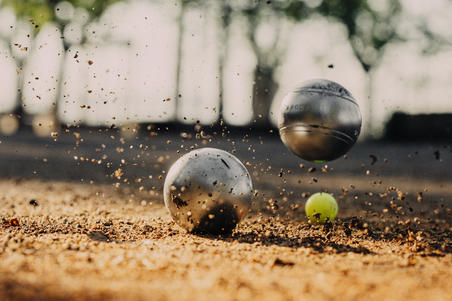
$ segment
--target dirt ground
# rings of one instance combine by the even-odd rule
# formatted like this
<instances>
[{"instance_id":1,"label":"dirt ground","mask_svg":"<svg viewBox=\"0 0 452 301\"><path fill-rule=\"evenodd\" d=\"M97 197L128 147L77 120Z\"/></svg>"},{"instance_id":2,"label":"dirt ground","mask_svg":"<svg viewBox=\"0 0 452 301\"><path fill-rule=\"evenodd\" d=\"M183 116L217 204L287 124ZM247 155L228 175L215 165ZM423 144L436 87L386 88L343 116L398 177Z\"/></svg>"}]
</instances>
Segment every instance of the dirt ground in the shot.
<instances>
[{"instance_id":1,"label":"dirt ground","mask_svg":"<svg viewBox=\"0 0 452 301\"><path fill-rule=\"evenodd\" d=\"M117 134L98 135L86 130L59 136L58 140L36 138L27 133L1 139L0 152L0 300L409 300L452 300L452 175L451 171L452 153L449 145L430 145L358 144L346 157L324 165L303 162L287 152L275 136L263 139L259 136L214 139L166 134L147 134L131 141L120 139ZM187 233L172 222L163 202L161 189L167 169L182 153L201 146L219 147L235 153L245 164L252 175L256 193L249 216L227 237L198 236ZM333 193L338 201L340 210L337 220L325 226L310 225L305 218L303 206L310 193L326 190Z\"/></svg>"}]
</instances>

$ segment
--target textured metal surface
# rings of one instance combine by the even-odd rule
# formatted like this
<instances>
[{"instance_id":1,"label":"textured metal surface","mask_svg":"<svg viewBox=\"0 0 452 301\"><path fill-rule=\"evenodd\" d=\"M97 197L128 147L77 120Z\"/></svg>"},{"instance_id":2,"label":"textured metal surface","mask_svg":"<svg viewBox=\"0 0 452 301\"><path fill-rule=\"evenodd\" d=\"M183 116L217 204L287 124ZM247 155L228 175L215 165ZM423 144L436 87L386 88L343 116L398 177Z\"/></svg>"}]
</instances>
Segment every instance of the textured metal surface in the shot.
<instances>
[{"instance_id":1,"label":"textured metal surface","mask_svg":"<svg viewBox=\"0 0 452 301\"><path fill-rule=\"evenodd\" d=\"M231 232L239 221L244 218L250 207L252 195L252 183L250 175L244 165L234 156L225 151L213 148L202 148L186 154L177 160L170 169L164 182L164 198L165 204L175 222L190 232L204 232L214 234L218 234Z\"/></svg>"},{"instance_id":2,"label":"textured metal surface","mask_svg":"<svg viewBox=\"0 0 452 301\"><path fill-rule=\"evenodd\" d=\"M278 127L282 141L292 152L303 159L310 161L328 161L336 159L346 153L354 144L358 138L360 132L362 120L358 104L350 93L343 86L328 80L318 79L303 83L291 92L283 99L279 116Z\"/></svg>"}]
</instances>

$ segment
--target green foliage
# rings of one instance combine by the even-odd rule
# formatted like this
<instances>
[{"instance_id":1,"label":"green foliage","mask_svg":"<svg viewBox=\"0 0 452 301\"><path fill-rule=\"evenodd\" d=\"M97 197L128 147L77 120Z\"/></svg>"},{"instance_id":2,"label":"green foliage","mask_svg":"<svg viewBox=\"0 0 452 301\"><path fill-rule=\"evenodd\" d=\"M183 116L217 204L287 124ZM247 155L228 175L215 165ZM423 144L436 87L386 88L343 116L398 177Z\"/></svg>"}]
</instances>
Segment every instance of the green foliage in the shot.
<instances>
[{"instance_id":1,"label":"green foliage","mask_svg":"<svg viewBox=\"0 0 452 301\"><path fill-rule=\"evenodd\" d=\"M37 32L41 26L47 22L53 21L59 24L62 20L57 19L55 13L55 6L62 1L60 0L5 0L0 4L3 6L8 6L13 8L19 18L28 18L35 28ZM75 7L81 7L86 9L92 17L99 17L105 9L112 4L121 0L65 0L70 3Z\"/></svg>"},{"instance_id":2,"label":"green foliage","mask_svg":"<svg viewBox=\"0 0 452 301\"><path fill-rule=\"evenodd\" d=\"M5 0L2 2L2 6L8 6L13 8L18 16L21 17L29 18L36 30L39 30L40 26L54 18L54 12L52 8L47 1L39 0L22 0L24 1L16 0Z\"/></svg>"},{"instance_id":3,"label":"green foliage","mask_svg":"<svg viewBox=\"0 0 452 301\"><path fill-rule=\"evenodd\" d=\"M349 0L345 1L335 0L328 0L326 1L322 1L321 5L318 8L319 13L325 16L334 18L338 20L346 26L348 30L349 35L352 36L356 34L357 30L357 26L356 21L360 12L370 9L366 1L360 0Z\"/></svg>"},{"instance_id":4,"label":"green foliage","mask_svg":"<svg viewBox=\"0 0 452 301\"><path fill-rule=\"evenodd\" d=\"M383 9L378 10L374 8L369 4L369 0L324 0L310 12L306 6L299 4L305 2L293 0L287 8L285 12L288 17L296 21L301 21L309 16L314 12L319 14L325 17L333 19L341 23L346 27L348 36L355 55L360 62L365 71L368 71L376 65L377 65L382 55L384 46L390 42L399 38L396 31L398 21L400 16L401 6L399 0L393 0L387 1L387 7Z\"/></svg>"},{"instance_id":5,"label":"green foliage","mask_svg":"<svg viewBox=\"0 0 452 301\"><path fill-rule=\"evenodd\" d=\"M68 1L70 2L76 7L82 7L88 10L92 16L97 17L101 15L108 6L116 2L121 1L119 0L72 0ZM58 1L53 1L56 2L60 2Z\"/></svg>"},{"instance_id":6,"label":"green foliage","mask_svg":"<svg viewBox=\"0 0 452 301\"><path fill-rule=\"evenodd\" d=\"M399 0L391 0L385 1L386 7L380 3L378 9L374 8L370 0L319 0L317 4L316 1L302 0L244 0L239 2L241 4L234 7L234 12L246 17L251 27L256 27L261 22L265 22L265 12L271 11L281 17L287 18L296 22L300 22L314 15L319 15L340 23L344 25L347 31L347 35L355 55L366 72L377 65L382 56L384 47L390 42L399 39L396 30L400 15L401 7ZM373 0L373 2L384 1L382 0Z\"/></svg>"},{"instance_id":7,"label":"green foliage","mask_svg":"<svg viewBox=\"0 0 452 301\"><path fill-rule=\"evenodd\" d=\"M228 27L233 17L238 15L245 16L251 28L256 27L265 20L269 13L298 22L305 20L315 14L337 21L345 26L354 53L364 69L368 71L378 64L383 52L383 48L390 42L399 38L396 31L401 9L400 0L392 0L386 1L387 7L383 9L375 9L370 0L319 0L317 4L313 1L305 0L242 0L238 1L222 0L215 0L220 10L221 22L223 27ZM55 16L55 7L61 0L3 0L2 5L13 7L19 17L30 18L37 31L45 22L54 21L61 23ZM121 0L66 0L76 7L83 7L94 17L98 17L110 4ZM182 6L192 5L197 6L211 5L215 2L199 0L178 0ZM374 3L383 0L373 0Z\"/></svg>"},{"instance_id":8,"label":"green foliage","mask_svg":"<svg viewBox=\"0 0 452 301\"><path fill-rule=\"evenodd\" d=\"M281 10L285 15L291 19L299 21L305 19L309 16L311 12L304 2L300 1L289 1L288 5Z\"/></svg>"}]
</instances>

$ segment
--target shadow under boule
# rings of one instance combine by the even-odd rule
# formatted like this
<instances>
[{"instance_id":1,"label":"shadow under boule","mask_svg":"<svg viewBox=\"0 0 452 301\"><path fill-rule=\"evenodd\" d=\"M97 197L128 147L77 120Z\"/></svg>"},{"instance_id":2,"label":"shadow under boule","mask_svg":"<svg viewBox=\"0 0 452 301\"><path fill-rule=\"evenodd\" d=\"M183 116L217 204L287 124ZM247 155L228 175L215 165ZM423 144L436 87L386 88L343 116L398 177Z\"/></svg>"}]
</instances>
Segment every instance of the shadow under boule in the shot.
<instances>
[{"instance_id":1,"label":"shadow under boule","mask_svg":"<svg viewBox=\"0 0 452 301\"><path fill-rule=\"evenodd\" d=\"M219 204L214 207L209 211L200 219L200 223L193 229L192 233L199 235L227 235L231 234L233 230L236 226L239 220L237 213L235 209L232 204L229 204Z\"/></svg>"}]
</instances>

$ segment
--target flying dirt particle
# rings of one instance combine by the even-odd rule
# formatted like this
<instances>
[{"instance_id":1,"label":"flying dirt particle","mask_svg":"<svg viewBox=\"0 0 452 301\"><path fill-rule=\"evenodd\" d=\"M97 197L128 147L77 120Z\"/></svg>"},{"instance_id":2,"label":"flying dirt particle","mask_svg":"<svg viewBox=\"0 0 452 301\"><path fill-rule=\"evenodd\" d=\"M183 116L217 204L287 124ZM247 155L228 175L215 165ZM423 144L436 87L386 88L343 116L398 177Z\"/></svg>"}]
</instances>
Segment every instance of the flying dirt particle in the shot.
<instances>
[{"instance_id":1,"label":"flying dirt particle","mask_svg":"<svg viewBox=\"0 0 452 301\"><path fill-rule=\"evenodd\" d=\"M29 204L35 207L39 206L38 202L35 200L33 199L29 201Z\"/></svg>"},{"instance_id":2,"label":"flying dirt particle","mask_svg":"<svg viewBox=\"0 0 452 301\"><path fill-rule=\"evenodd\" d=\"M440 160L440 154L439 150L436 150L434 153L435 158L436 160Z\"/></svg>"},{"instance_id":3,"label":"flying dirt particle","mask_svg":"<svg viewBox=\"0 0 452 301\"><path fill-rule=\"evenodd\" d=\"M376 156L371 154L370 156L369 154L369 156L371 160L371 165L374 165L378 160Z\"/></svg>"},{"instance_id":4,"label":"flying dirt particle","mask_svg":"<svg viewBox=\"0 0 452 301\"><path fill-rule=\"evenodd\" d=\"M114 176L118 179L120 179L123 174L123 170L120 168L118 168L118 169L114 171Z\"/></svg>"},{"instance_id":5,"label":"flying dirt particle","mask_svg":"<svg viewBox=\"0 0 452 301\"><path fill-rule=\"evenodd\" d=\"M294 262L286 261L282 260L278 258L276 258L273 263L273 266L294 266L295 264Z\"/></svg>"},{"instance_id":6,"label":"flying dirt particle","mask_svg":"<svg viewBox=\"0 0 452 301\"><path fill-rule=\"evenodd\" d=\"M88 63L90 65L92 65L94 62L91 60L89 60Z\"/></svg>"},{"instance_id":7,"label":"flying dirt particle","mask_svg":"<svg viewBox=\"0 0 452 301\"><path fill-rule=\"evenodd\" d=\"M92 240L95 241L106 242L110 241L109 237L105 234L99 231L92 231L86 235Z\"/></svg>"},{"instance_id":8,"label":"flying dirt particle","mask_svg":"<svg viewBox=\"0 0 452 301\"><path fill-rule=\"evenodd\" d=\"M423 202L423 193L422 192L418 192L417 195L417 200L419 203Z\"/></svg>"}]
</instances>

